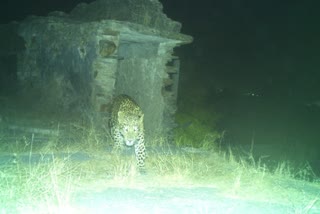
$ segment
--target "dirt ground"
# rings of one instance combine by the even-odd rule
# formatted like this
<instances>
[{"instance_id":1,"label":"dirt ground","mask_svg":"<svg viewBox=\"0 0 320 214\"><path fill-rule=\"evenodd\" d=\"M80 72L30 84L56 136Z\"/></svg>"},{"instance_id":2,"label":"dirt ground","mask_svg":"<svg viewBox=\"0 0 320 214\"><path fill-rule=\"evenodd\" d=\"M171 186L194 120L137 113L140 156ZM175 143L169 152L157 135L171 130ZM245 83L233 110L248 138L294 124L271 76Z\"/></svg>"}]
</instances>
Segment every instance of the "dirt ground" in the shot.
<instances>
[{"instance_id":1,"label":"dirt ground","mask_svg":"<svg viewBox=\"0 0 320 214\"><path fill-rule=\"evenodd\" d=\"M302 204L301 207L294 207L290 204L281 204L257 201L242 200L241 198L229 198L221 195L217 189L205 187L187 188L189 187L180 187L178 188L151 188L147 190L111 188L97 192L90 192L80 193L75 198L74 205L80 210L86 213L164 213L168 214L183 213L215 213L220 214L233 213L231 214L240 213L255 214L260 213L264 213L268 214L272 213L276 214L293 213L320 213L320 207L307 210Z\"/></svg>"}]
</instances>

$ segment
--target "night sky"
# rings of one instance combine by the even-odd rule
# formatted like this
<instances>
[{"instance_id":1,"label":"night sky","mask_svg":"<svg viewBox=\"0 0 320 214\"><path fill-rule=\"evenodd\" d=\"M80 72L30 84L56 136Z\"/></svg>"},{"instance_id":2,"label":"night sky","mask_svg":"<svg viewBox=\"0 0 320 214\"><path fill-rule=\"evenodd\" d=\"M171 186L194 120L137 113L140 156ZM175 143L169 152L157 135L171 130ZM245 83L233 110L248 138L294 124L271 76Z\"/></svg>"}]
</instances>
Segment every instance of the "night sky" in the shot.
<instances>
[{"instance_id":1,"label":"night sky","mask_svg":"<svg viewBox=\"0 0 320 214\"><path fill-rule=\"evenodd\" d=\"M182 33L194 36L194 42L176 50L182 61L181 70L180 96L193 100L193 96L203 96L200 105L207 106L208 111L214 109L224 115L220 128L230 130L234 133L236 141L249 143L254 129L257 137L257 143L281 143L294 142L307 145L314 150L319 150L320 138L318 133L320 129L320 106L314 104L320 97L320 15L319 11L320 1L314 0L301 1L289 0L200 0L162 0L164 11L170 18L182 23ZM51 11L58 10L68 12L80 2L92 2L88 1L52 0L8 0L1 4L0 20L2 24L14 20L23 20L28 14L45 15ZM315 156L320 159L320 151ZM248 97L250 93L258 96Z\"/></svg>"}]
</instances>

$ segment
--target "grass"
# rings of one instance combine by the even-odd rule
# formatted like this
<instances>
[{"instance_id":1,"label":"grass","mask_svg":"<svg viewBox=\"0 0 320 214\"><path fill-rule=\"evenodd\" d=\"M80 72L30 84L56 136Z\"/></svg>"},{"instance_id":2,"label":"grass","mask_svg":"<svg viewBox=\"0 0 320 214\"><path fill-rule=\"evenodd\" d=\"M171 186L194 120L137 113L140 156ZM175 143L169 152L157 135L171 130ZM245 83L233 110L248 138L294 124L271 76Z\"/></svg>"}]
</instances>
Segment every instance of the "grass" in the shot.
<instances>
[{"instance_id":1,"label":"grass","mask_svg":"<svg viewBox=\"0 0 320 214\"><path fill-rule=\"evenodd\" d=\"M73 189L74 182L76 178L71 175L74 169L67 160L58 160L54 159L51 164L36 164L31 166L17 162L16 164L3 167L1 167L1 178L0 203L3 209L20 212L30 210L31 213L34 208L46 209L49 210L68 206L69 197Z\"/></svg>"},{"instance_id":2,"label":"grass","mask_svg":"<svg viewBox=\"0 0 320 214\"><path fill-rule=\"evenodd\" d=\"M200 119L193 120L191 124L186 127L180 126L176 131L175 141L177 148L159 150L159 145L164 148L170 148L164 139L157 139L153 142L148 144L148 155L146 166L148 174L143 176L138 173L135 164L135 158L131 155L117 155L109 152L112 147L110 138L107 133L92 126L85 126L72 123L67 131L76 136L75 140L64 139L64 136L55 136L51 138L44 144L36 143L33 135L28 138L23 136L13 143L6 142L6 133L2 133L0 151L2 155L12 155L12 162L0 165L0 212L5 213L15 212L20 213L59 213L63 212L76 213L80 210L74 204L74 198L79 192L88 191L99 191L111 187L139 188L143 189L155 187L191 187L202 186L217 188L225 196L250 200L269 201L286 204L290 203L294 204L301 203L305 204L304 210L297 208L295 213L303 213L319 205L319 195L313 194L307 195L301 193L301 189L295 187L303 186L307 183L304 179L312 175L312 170L307 165L301 169L295 169L287 162L281 162L273 170L258 160L254 159L252 153L244 157L235 156L231 147L226 152L219 147L219 142L223 136L207 127L209 122L204 122ZM70 157L76 152L86 153L90 158L85 161L75 161ZM31 162L32 156L38 154L44 159L51 157L49 161ZM178 122L182 124L190 120L187 115L178 115ZM319 183L313 182L308 184L319 189ZM71 154L61 157L55 154L62 153ZM30 161L22 161L22 157L28 157ZM300 180L295 179L299 173Z\"/></svg>"}]
</instances>

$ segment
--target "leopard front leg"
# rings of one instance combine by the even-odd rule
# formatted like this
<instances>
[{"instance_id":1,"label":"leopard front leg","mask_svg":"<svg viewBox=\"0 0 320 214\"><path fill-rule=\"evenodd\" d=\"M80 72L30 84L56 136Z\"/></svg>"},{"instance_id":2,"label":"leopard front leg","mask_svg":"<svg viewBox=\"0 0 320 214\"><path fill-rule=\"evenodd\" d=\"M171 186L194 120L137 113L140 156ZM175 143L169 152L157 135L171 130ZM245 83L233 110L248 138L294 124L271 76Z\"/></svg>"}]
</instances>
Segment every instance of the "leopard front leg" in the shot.
<instances>
[{"instance_id":1,"label":"leopard front leg","mask_svg":"<svg viewBox=\"0 0 320 214\"><path fill-rule=\"evenodd\" d=\"M144 171L145 167L145 160L146 156L145 149L144 139L143 138L139 140L135 145L135 152L137 163L137 165L140 171Z\"/></svg>"},{"instance_id":2,"label":"leopard front leg","mask_svg":"<svg viewBox=\"0 0 320 214\"><path fill-rule=\"evenodd\" d=\"M115 127L112 131L112 137L114 142L114 146L113 150L116 151L118 151L122 149L123 145L123 138L119 129Z\"/></svg>"}]
</instances>

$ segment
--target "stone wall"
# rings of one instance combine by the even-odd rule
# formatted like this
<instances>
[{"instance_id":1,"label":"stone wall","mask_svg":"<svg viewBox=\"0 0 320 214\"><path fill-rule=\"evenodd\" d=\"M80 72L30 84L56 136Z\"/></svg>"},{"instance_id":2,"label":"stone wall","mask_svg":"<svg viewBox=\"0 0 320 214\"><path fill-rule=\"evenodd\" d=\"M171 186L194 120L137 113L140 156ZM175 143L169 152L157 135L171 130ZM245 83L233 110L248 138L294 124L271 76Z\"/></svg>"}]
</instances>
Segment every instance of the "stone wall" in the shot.
<instances>
[{"instance_id":1,"label":"stone wall","mask_svg":"<svg viewBox=\"0 0 320 214\"><path fill-rule=\"evenodd\" d=\"M108 112L113 97L119 94L128 94L138 102L145 114L145 125L148 136L167 135L174 126L173 114L175 114L179 71L179 59L173 55L173 49L179 45L191 42L193 38L179 33L181 25L169 19L162 12L162 5L156 0L99 0L89 4L80 4L69 14L58 12L52 12L46 17L38 17L32 16L19 23L15 32L24 42L24 49L16 53L17 59L17 76L21 87L25 93L35 92L36 96L30 97L30 101L39 109L45 109L49 112L56 111L62 113L99 114L99 112Z\"/></svg>"}]
</instances>

